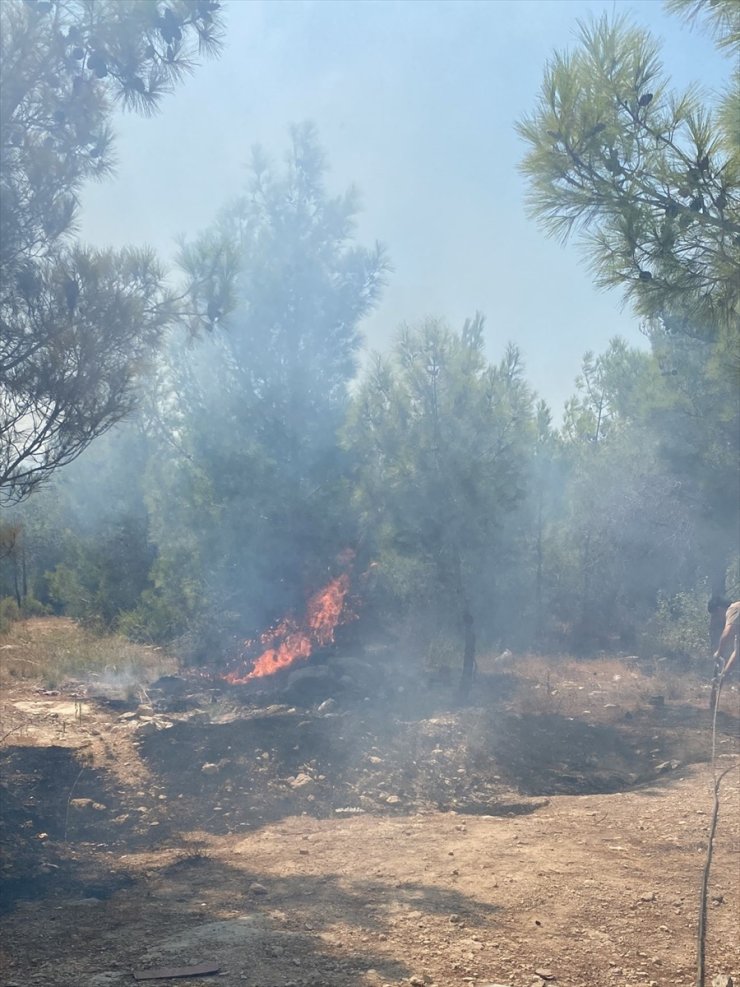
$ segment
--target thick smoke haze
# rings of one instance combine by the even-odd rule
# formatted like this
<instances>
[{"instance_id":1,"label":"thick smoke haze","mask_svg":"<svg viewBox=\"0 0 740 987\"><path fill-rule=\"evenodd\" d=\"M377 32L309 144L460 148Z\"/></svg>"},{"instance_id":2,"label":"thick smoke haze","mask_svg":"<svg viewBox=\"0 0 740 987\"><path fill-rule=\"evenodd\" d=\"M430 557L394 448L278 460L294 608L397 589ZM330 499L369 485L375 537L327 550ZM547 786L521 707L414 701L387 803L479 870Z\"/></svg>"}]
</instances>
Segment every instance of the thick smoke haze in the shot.
<instances>
[{"instance_id":1,"label":"thick smoke haze","mask_svg":"<svg viewBox=\"0 0 740 987\"><path fill-rule=\"evenodd\" d=\"M168 259L174 255L176 236L191 237L212 222L219 208L242 187L250 147L258 143L278 159L286 149L288 125L306 120L315 122L331 168L330 185L337 194L354 182L363 194L358 239L365 244L376 238L386 244L395 270L378 309L363 325L369 347L385 349L399 322L441 315L457 326L477 309L486 314L489 357L499 358L508 339L521 347L530 383L558 410L571 390L584 350L602 350L615 334L641 345L638 323L616 293L599 294L575 246L564 247L546 239L524 212L524 182L516 170L523 150L512 125L534 106L544 64L554 49L572 44L577 19L602 13L627 13L661 40L667 69L678 88L700 78L705 86L721 88L729 69L708 38L681 25L657 0L635 4L551 0L524 2L231 2L227 4L226 50L220 59L206 63L164 103L154 120L129 115L118 119L118 167L115 179L84 189L81 234L99 244L149 243Z\"/></svg>"}]
</instances>

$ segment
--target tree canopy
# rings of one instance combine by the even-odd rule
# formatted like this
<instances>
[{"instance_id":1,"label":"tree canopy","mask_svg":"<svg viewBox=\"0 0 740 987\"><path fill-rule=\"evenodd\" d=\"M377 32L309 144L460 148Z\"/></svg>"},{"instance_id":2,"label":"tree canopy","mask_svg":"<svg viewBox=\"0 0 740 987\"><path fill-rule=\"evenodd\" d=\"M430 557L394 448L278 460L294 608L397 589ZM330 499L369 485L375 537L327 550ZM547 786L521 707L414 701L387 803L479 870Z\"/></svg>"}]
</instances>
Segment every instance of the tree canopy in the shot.
<instances>
[{"instance_id":1,"label":"tree canopy","mask_svg":"<svg viewBox=\"0 0 740 987\"><path fill-rule=\"evenodd\" d=\"M519 352L511 345L499 365L489 366L483 354L483 317L468 320L460 333L455 333L439 320L428 320L418 326L402 328L390 361L378 358L366 375L353 404L346 436L357 459L355 492L365 534L380 557L380 576L406 606L426 615L427 624L439 633L456 628L464 639L463 695L469 690L473 672L476 626L493 605L492 563L499 553L502 527L524 493L524 475L532 422L532 396L523 379Z\"/></svg>"},{"instance_id":2,"label":"tree canopy","mask_svg":"<svg viewBox=\"0 0 740 987\"><path fill-rule=\"evenodd\" d=\"M564 239L579 234L599 286L620 287L641 316L661 320L665 327L724 344L725 354L734 353L738 337L738 305L740 298L740 145L731 107L738 108L736 93L724 104L712 106L698 88L682 93L672 92L661 65L658 44L647 32L631 25L625 17L604 17L581 25L575 50L556 53L547 64L536 109L518 123L518 131L528 148L521 167L529 183L529 209L548 234ZM737 48L736 4L719 4L715 11L725 45Z\"/></svg>"},{"instance_id":3,"label":"tree canopy","mask_svg":"<svg viewBox=\"0 0 740 987\"><path fill-rule=\"evenodd\" d=\"M327 189L327 164L312 126L294 127L283 167L255 150L247 187L225 210L209 230L183 246L181 261L187 280L194 337L174 342L167 355L159 413L169 440L151 474L173 496L153 507L154 534L160 553L158 581L173 606L193 625L202 616L209 625L251 634L305 600L305 592L324 580L328 559L347 546L348 528L344 454L337 435L343 422L360 343L360 320L377 304L388 266L381 246L365 248L353 242L358 200L355 190L333 197Z\"/></svg>"},{"instance_id":4,"label":"tree canopy","mask_svg":"<svg viewBox=\"0 0 740 987\"><path fill-rule=\"evenodd\" d=\"M0 336L0 501L21 500L59 467L73 460L91 440L130 412L137 399L137 384L152 359L162 331L173 316L172 299L155 258L147 250L92 250L74 242L79 190L86 181L104 178L114 166L111 120L116 104L137 112L153 113L166 93L193 67L197 55L217 52L221 30L220 3L215 0L175 0L142 4L136 0L46 0L8 0L0 5Z\"/></svg>"}]
</instances>

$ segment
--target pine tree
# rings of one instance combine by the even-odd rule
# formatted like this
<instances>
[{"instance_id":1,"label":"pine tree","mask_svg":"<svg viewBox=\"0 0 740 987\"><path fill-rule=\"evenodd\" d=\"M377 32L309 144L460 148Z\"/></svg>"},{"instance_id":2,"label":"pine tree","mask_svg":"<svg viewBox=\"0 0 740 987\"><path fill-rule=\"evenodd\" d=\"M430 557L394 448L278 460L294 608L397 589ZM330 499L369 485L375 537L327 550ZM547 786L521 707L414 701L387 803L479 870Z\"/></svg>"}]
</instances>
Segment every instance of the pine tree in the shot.
<instances>
[{"instance_id":1,"label":"pine tree","mask_svg":"<svg viewBox=\"0 0 740 987\"><path fill-rule=\"evenodd\" d=\"M154 113L162 99L193 66L196 55L218 51L221 26L218 0L174 0L143 3L136 0L32 0L5 0L0 6L0 415L0 501L19 501L61 466L70 462L97 436L130 412L137 400L137 386L152 359L163 330L173 317L174 307L157 260L147 250L90 250L74 242L79 192L85 182L106 177L113 165L111 118L116 101L137 113Z\"/></svg>"}]
</instances>

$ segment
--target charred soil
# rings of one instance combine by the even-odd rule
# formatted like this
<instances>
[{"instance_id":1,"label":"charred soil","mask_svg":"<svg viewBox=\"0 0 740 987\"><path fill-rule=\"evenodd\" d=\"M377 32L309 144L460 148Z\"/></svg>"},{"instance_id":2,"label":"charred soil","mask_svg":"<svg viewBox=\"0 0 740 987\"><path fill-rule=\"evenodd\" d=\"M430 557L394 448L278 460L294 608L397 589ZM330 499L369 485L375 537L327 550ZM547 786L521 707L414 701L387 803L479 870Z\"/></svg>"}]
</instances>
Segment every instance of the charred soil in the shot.
<instances>
[{"instance_id":1,"label":"charred soil","mask_svg":"<svg viewBox=\"0 0 740 987\"><path fill-rule=\"evenodd\" d=\"M214 982L253 987L337 987L410 984L587 987L688 987L694 983L699 885L712 807L712 736L706 685L694 672L674 676L669 668L603 659L580 661L527 659L508 671L482 661L472 706L454 709L451 692L375 658L343 665L341 675L308 675L269 693L171 675L128 699L114 699L78 682L49 691L27 681L6 687L3 698L2 787L3 908L0 986L113 987L132 982L131 971L213 960L221 969ZM706 973L740 977L740 770L725 777L710 887ZM715 768L738 765L739 692L728 686L717 722ZM208 977L154 983L207 984Z\"/></svg>"}]
</instances>

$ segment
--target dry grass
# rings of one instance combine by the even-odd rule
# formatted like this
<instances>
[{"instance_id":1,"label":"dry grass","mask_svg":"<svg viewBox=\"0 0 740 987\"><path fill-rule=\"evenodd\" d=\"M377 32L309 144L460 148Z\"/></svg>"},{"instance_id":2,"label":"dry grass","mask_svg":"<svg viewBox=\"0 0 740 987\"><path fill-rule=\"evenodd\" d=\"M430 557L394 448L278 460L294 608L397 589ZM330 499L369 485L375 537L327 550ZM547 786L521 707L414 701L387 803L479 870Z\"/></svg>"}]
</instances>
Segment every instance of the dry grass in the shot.
<instances>
[{"instance_id":1,"label":"dry grass","mask_svg":"<svg viewBox=\"0 0 740 987\"><path fill-rule=\"evenodd\" d=\"M703 680L698 670L678 668L669 661L652 661L638 662L634 659L607 657L588 659L552 656L517 656L504 663L484 658L479 663L482 670L516 675L518 682L513 705L518 712L533 714L555 713L576 718L587 712L601 718L646 706L652 701L687 702L696 699L712 673L710 668Z\"/></svg>"},{"instance_id":2,"label":"dry grass","mask_svg":"<svg viewBox=\"0 0 740 987\"><path fill-rule=\"evenodd\" d=\"M97 678L120 682L125 689L127 681L133 684L152 680L162 674L176 670L176 661L160 649L136 644L116 635L101 636L91 633L69 619L53 617L41 617L12 623L6 633L0 635L0 684L7 686L15 682L33 680L38 681L48 688L54 688L69 680L93 680Z\"/></svg>"}]
</instances>

